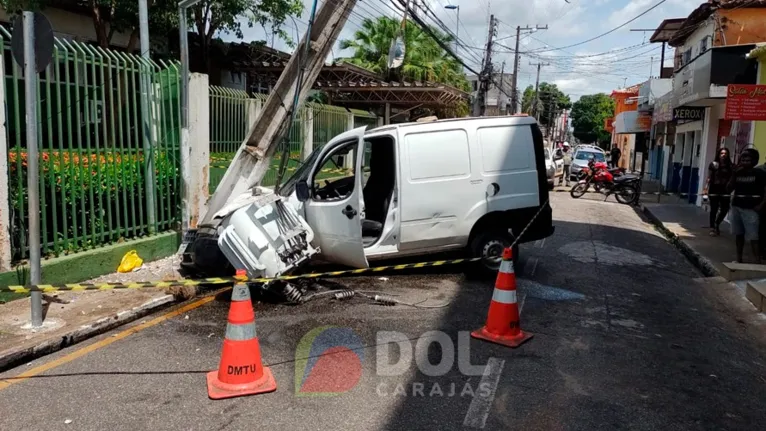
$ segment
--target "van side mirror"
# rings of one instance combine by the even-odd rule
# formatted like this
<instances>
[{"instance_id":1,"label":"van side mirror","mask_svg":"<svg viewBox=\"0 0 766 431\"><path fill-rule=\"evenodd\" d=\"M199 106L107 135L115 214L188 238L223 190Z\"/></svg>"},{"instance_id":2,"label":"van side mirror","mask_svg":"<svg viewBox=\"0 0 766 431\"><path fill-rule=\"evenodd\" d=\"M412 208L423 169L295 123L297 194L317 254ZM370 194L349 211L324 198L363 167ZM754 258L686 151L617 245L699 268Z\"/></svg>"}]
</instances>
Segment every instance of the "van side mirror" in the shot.
<instances>
[{"instance_id":1,"label":"van side mirror","mask_svg":"<svg viewBox=\"0 0 766 431\"><path fill-rule=\"evenodd\" d=\"M296 190L296 195L299 201L303 202L307 201L310 197L310 190L306 180L300 180L296 185L295 192Z\"/></svg>"}]
</instances>

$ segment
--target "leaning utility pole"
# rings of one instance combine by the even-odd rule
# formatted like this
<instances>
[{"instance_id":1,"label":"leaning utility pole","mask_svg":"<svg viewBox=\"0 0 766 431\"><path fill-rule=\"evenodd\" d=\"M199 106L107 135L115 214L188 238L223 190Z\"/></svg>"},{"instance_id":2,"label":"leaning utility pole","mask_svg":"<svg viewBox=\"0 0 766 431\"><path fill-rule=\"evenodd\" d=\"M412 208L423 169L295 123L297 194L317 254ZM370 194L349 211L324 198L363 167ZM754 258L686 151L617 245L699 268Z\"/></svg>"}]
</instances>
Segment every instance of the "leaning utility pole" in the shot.
<instances>
[{"instance_id":1,"label":"leaning utility pole","mask_svg":"<svg viewBox=\"0 0 766 431\"><path fill-rule=\"evenodd\" d=\"M496 23L493 14L490 17L488 32L488 39L483 62L483 67L479 77L479 88L474 102L473 116L483 116L486 109L486 97L492 78L492 66L491 57L492 53L493 37L496 31Z\"/></svg>"},{"instance_id":2,"label":"leaning utility pole","mask_svg":"<svg viewBox=\"0 0 766 431\"><path fill-rule=\"evenodd\" d=\"M547 25L543 27L537 25L535 28L527 26L523 27L517 25L516 37L516 41L514 55L514 66L512 86L512 114L517 114L518 97L518 93L517 89L518 81L517 77L518 75L519 62L520 58L519 51L521 30L547 30Z\"/></svg>"},{"instance_id":3,"label":"leaning utility pole","mask_svg":"<svg viewBox=\"0 0 766 431\"><path fill-rule=\"evenodd\" d=\"M304 102L327 58L357 0L337 0L333 2L325 2L319 9L309 34L304 35L262 108L254 125L241 145L215 192L208 202L208 210L199 226L212 229L218 224L216 214L241 195L259 184L271 166L271 160L278 146L289 127L290 111L296 98L299 105ZM296 88L301 88L296 97ZM300 80L300 85L295 84Z\"/></svg>"},{"instance_id":4,"label":"leaning utility pole","mask_svg":"<svg viewBox=\"0 0 766 431\"><path fill-rule=\"evenodd\" d=\"M536 81L535 88L535 97L533 106L532 108L533 114L539 121L539 117L537 113L539 101L539 81L540 77L541 67L550 65L550 63L539 63L535 64L530 62L530 65L536 65L537 69Z\"/></svg>"}]
</instances>

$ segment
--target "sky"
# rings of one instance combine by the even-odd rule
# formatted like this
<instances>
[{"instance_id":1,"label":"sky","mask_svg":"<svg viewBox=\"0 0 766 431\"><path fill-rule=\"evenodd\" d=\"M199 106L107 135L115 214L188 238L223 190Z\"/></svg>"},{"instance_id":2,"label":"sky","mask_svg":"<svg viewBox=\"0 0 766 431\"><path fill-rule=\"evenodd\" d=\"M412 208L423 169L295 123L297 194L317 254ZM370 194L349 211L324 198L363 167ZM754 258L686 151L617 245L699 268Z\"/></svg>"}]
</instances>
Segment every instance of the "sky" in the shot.
<instances>
[{"instance_id":1,"label":"sky","mask_svg":"<svg viewBox=\"0 0 766 431\"><path fill-rule=\"evenodd\" d=\"M548 63L541 67L540 81L554 83L574 101L583 95L610 91L645 81L651 76L659 76L661 44L650 44L651 31L631 31L631 29L654 29L666 18L684 18L705 0L418 0L428 6L447 28L457 32L462 46L457 53L471 69L479 70L487 39L490 14L494 15L498 23L496 41L492 60L498 73L505 61L504 71L513 71L516 26L543 27L547 26L547 30L523 31L520 40L520 54L518 82L520 92L535 82L537 67L531 63ZM392 0L359 0L338 40L352 38L364 18L386 15L401 18L401 14L392 7ZM288 21L283 28L296 40L305 32L312 0L303 0L305 7L303 14ZM261 28L245 29L244 41L266 40L268 45L289 52L293 51L286 44ZM635 21L605 36L584 44L580 43L621 25L661 2L661 4ZM350 56L350 52L341 51L337 42L328 61L338 57ZM673 50L668 46L665 56L665 66L672 66ZM446 9L447 4L459 6L459 28L457 10ZM232 36L221 34L223 40L235 40ZM428 23L435 23L429 16Z\"/></svg>"}]
</instances>

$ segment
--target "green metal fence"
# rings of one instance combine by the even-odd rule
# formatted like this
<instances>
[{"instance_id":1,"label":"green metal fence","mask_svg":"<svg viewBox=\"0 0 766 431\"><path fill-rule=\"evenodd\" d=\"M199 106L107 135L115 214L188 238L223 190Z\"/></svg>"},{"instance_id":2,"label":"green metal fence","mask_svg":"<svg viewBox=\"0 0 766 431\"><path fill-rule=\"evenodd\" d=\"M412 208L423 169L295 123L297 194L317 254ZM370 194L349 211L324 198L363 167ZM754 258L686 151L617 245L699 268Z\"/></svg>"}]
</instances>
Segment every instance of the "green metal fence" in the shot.
<instances>
[{"instance_id":1,"label":"green metal fence","mask_svg":"<svg viewBox=\"0 0 766 431\"><path fill-rule=\"evenodd\" d=\"M248 115L255 115L257 106L262 106L266 99L265 95L257 94L250 96L245 92L210 85L210 139L211 151L209 185L210 193L214 192L235 154L248 132ZM313 148L319 148L335 136L348 130L352 125L349 119L353 114L353 127L367 126L371 128L377 126L378 118L369 112L313 103L308 103L299 110L292 125L289 146L289 158L287 166L287 176L296 170L302 158L305 137L307 133L308 118L312 119L312 136ZM275 186L281 152L272 160L270 169L262 181L262 186Z\"/></svg>"},{"instance_id":2,"label":"green metal fence","mask_svg":"<svg viewBox=\"0 0 766 431\"><path fill-rule=\"evenodd\" d=\"M54 256L175 228L179 219L180 191L179 165L180 129L179 67L175 64L157 63L132 55L82 43L56 39L53 58L47 69L38 75L38 142L40 177L41 240L43 256ZM18 261L28 256L26 227L28 222L26 175L26 134L23 72L10 56L11 35L0 27L0 48L4 63L4 86L8 151L10 206L12 213L11 239L14 259ZM148 114L154 151L145 154L142 120ZM149 110L142 114L140 83L142 76L149 81ZM147 191L156 195L156 222L150 226L146 201ZM147 161L153 160L155 183L153 190L147 190L145 180Z\"/></svg>"}]
</instances>

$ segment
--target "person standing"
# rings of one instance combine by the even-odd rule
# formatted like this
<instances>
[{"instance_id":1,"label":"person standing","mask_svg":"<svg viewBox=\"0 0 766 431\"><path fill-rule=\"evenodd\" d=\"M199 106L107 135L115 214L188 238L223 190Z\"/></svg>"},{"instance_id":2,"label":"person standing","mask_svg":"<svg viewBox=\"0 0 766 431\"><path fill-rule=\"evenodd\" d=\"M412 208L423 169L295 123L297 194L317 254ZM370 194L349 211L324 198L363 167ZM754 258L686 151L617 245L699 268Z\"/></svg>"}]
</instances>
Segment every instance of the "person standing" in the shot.
<instances>
[{"instance_id":1,"label":"person standing","mask_svg":"<svg viewBox=\"0 0 766 431\"><path fill-rule=\"evenodd\" d=\"M562 185L562 182L565 181L568 188L570 185L570 176L572 160L572 155L570 149L569 143L564 143L562 151L563 173L562 177L559 180L559 185Z\"/></svg>"},{"instance_id":2,"label":"person standing","mask_svg":"<svg viewBox=\"0 0 766 431\"><path fill-rule=\"evenodd\" d=\"M727 186L727 192L733 193L731 204L730 218L732 233L736 238L736 261L742 264L745 240L750 242L753 255L757 264L761 264L761 257L759 245L759 228L760 214L764 208L764 196L766 196L766 171L754 168L759 158L759 152L751 147L744 150Z\"/></svg>"},{"instance_id":3,"label":"person standing","mask_svg":"<svg viewBox=\"0 0 766 431\"><path fill-rule=\"evenodd\" d=\"M720 226L730 208L730 196L726 193L726 189L733 172L733 166L728 149L722 147L708 167L708 173L707 182L702 195L709 195L710 209L709 220L711 237L720 235Z\"/></svg>"},{"instance_id":4,"label":"person standing","mask_svg":"<svg viewBox=\"0 0 766 431\"><path fill-rule=\"evenodd\" d=\"M610 154L611 156L611 160L612 168L616 168L619 167L619 163L621 156L621 151L618 146L617 144L613 144L612 147Z\"/></svg>"}]
</instances>

